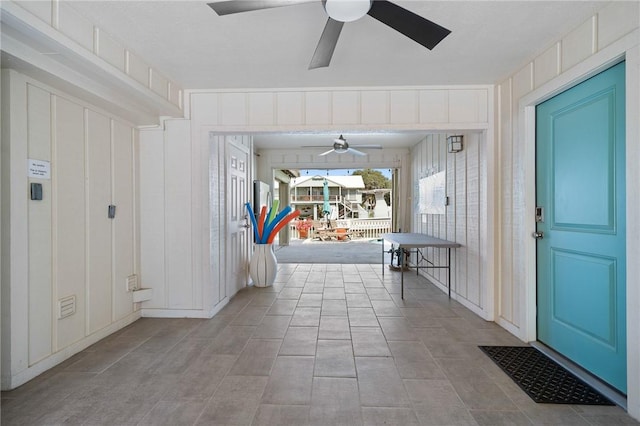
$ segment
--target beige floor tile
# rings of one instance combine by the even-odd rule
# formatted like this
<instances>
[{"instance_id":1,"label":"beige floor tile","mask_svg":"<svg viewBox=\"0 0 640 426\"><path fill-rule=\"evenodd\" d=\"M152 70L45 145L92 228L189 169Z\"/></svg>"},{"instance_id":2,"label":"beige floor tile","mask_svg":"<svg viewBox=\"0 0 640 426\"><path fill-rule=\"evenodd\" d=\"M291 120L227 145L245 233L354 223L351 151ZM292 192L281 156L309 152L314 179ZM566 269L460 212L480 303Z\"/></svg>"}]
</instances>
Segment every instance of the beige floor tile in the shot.
<instances>
[{"instance_id":1,"label":"beige floor tile","mask_svg":"<svg viewBox=\"0 0 640 426\"><path fill-rule=\"evenodd\" d=\"M344 288L338 287L327 287L326 284L323 293L323 300L345 300L345 293Z\"/></svg>"},{"instance_id":2,"label":"beige floor tile","mask_svg":"<svg viewBox=\"0 0 640 426\"><path fill-rule=\"evenodd\" d=\"M345 293L350 294L366 294L366 291L364 285L360 282L354 282L356 283L349 282L345 282L344 285Z\"/></svg>"},{"instance_id":3,"label":"beige floor tile","mask_svg":"<svg viewBox=\"0 0 640 426\"><path fill-rule=\"evenodd\" d=\"M314 377L355 377L356 375L354 359L352 346L350 340L318 340L316 354L314 373Z\"/></svg>"},{"instance_id":4,"label":"beige floor tile","mask_svg":"<svg viewBox=\"0 0 640 426\"><path fill-rule=\"evenodd\" d=\"M347 316L346 300L328 300L323 298L322 308L321 315L324 316Z\"/></svg>"},{"instance_id":5,"label":"beige floor tile","mask_svg":"<svg viewBox=\"0 0 640 426\"><path fill-rule=\"evenodd\" d=\"M258 326L252 336L253 338L266 339L280 339L284 338L287 329L291 320L291 316L265 316L262 322Z\"/></svg>"},{"instance_id":6,"label":"beige floor tile","mask_svg":"<svg viewBox=\"0 0 640 426\"><path fill-rule=\"evenodd\" d=\"M338 339L347 340L351 339L351 335L348 318L345 314L345 316L321 316L320 321L320 325L318 337L320 339Z\"/></svg>"},{"instance_id":7,"label":"beige floor tile","mask_svg":"<svg viewBox=\"0 0 640 426\"><path fill-rule=\"evenodd\" d=\"M357 376L359 387L361 405L371 407L410 407L410 401L392 358L372 357L356 357Z\"/></svg>"},{"instance_id":8,"label":"beige floor tile","mask_svg":"<svg viewBox=\"0 0 640 426\"><path fill-rule=\"evenodd\" d=\"M250 326L259 324L269 309L268 307L258 306L248 306L238 314L230 324L236 326Z\"/></svg>"},{"instance_id":9,"label":"beige floor tile","mask_svg":"<svg viewBox=\"0 0 640 426\"><path fill-rule=\"evenodd\" d=\"M294 313L289 325L292 327L303 326L319 326L320 316L321 312L321 308L311 307L297 307Z\"/></svg>"},{"instance_id":10,"label":"beige floor tile","mask_svg":"<svg viewBox=\"0 0 640 426\"><path fill-rule=\"evenodd\" d=\"M419 404L414 404L414 410L422 426L440 426L444 425L449 426L478 426L478 424L470 412L469 409L464 406L458 407L451 407L447 406L443 407L433 407L429 405Z\"/></svg>"},{"instance_id":11,"label":"beige floor tile","mask_svg":"<svg viewBox=\"0 0 640 426\"><path fill-rule=\"evenodd\" d=\"M516 406L508 396L493 381L473 378L468 379L462 378L451 379L451 383L462 400L469 409L492 410L517 410ZM576 413L572 412L578 417Z\"/></svg>"},{"instance_id":12,"label":"beige floor tile","mask_svg":"<svg viewBox=\"0 0 640 426\"><path fill-rule=\"evenodd\" d=\"M495 324L483 320L414 273L405 275L406 299L400 299L399 274L387 271L382 278L380 265L302 264L281 264L275 285L265 288L250 287L239 291L214 319L167 319L143 318L95 344L15 390L2 392L1 424L174 424L343 425L395 424L450 425L550 424L565 425L639 425L624 410L614 407L536 404L498 367L476 347L480 344L521 345L519 340ZM342 298L322 300L326 288L328 296ZM343 374L352 377L323 377Z\"/></svg>"},{"instance_id":13,"label":"beige floor tile","mask_svg":"<svg viewBox=\"0 0 640 426\"><path fill-rule=\"evenodd\" d=\"M215 354L239 354L242 350L251 336L254 332L256 328L255 326L228 326L213 340L208 350Z\"/></svg>"},{"instance_id":14,"label":"beige floor tile","mask_svg":"<svg viewBox=\"0 0 640 426\"><path fill-rule=\"evenodd\" d=\"M322 290L318 293L307 293L303 292L298 302L297 307L322 307Z\"/></svg>"},{"instance_id":15,"label":"beige floor tile","mask_svg":"<svg viewBox=\"0 0 640 426\"><path fill-rule=\"evenodd\" d=\"M348 315L351 328L352 327L379 327L378 320L371 307L348 307Z\"/></svg>"},{"instance_id":16,"label":"beige floor tile","mask_svg":"<svg viewBox=\"0 0 640 426\"><path fill-rule=\"evenodd\" d=\"M471 410L470 412L478 424L482 426L522 426L533 425L533 423L528 419L526 415L519 411L497 411L475 410Z\"/></svg>"},{"instance_id":17,"label":"beige floor tile","mask_svg":"<svg viewBox=\"0 0 640 426\"><path fill-rule=\"evenodd\" d=\"M310 414L310 423L313 425L342 425L349 426L362 424L359 397L358 384L356 378L337 378L315 377L313 382L312 399L312 404Z\"/></svg>"},{"instance_id":18,"label":"beige floor tile","mask_svg":"<svg viewBox=\"0 0 640 426\"><path fill-rule=\"evenodd\" d=\"M412 409L408 408L367 407L363 407L362 410L363 421L365 425L376 426L391 425L414 426L420 426L420 423L416 415Z\"/></svg>"},{"instance_id":19,"label":"beige floor tile","mask_svg":"<svg viewBox=\"0 0 640 426\"><path fill-rule=\"evenodd\" d=\"M391 297L386 289L387 288L366 288L366 291L371 301L378 300L392 300Z\"/></svg>"},{"instance_id":20,"label":"beige floor tile","mask_svg":"<svg viewBox=\"0 0 640 426\"><path fill-rule=\"evenodd\" d=\"M261 404L258 409L251 425L254 426L305 426L309 425L309 411L310 407L305 405L279 405Z\"/></svg>"},{"instance_id":21,"label":"beige floor tile","mask_svg":"<svg viewBox=\"0 0 640 426\"><path fill-rule=\"evenodd\" d=\"M351 336L353 344L353 348L355 356L368 357L390 357L391 353L388 347L387 342L380 328L370 327L351 327Z\"/></svg>"},{"instance_id":22,"label":"beige floor tile","mask_svg":"<svg viewBox=\"0 0 640 426\"><path fill-rule=\"evenodd\" d=\"M255 339L250 339L233 366L229 374L233 376L268 376L274 363L282 341L280 340L271 340Z\"/></svg>"},{"instance_id":23,"label":"beige floor tile","mask_svg":"<svg viewBox=\"0 0 640 426\"><path fill-rule=\"evenodd\" d=\"M279 355L298 355L302 356L306 355L311 356L315 356L316 352L316 347L318 335L318 327L289 327L280 348Z\"/></svg>"},{"instance_id":24,"label":"beige floor tile","mask_svg":"<svg viewBox=\"0 0 640 426\"><path fill-rule=\"evenodd\" d=\"M277 297L277 294L274 292L260 292L254 296L249 305L249 306L253 306L270 307Z\"/></svg>"},{"instance_id":25,"label":"beige floor tile","mask_svg":"<svg viewBox=\"0 0 640 426\"><path fill-rule=\"evenodd\" d=\"M276 361L262 398L262 404L293 405L306 405L310 403L314 363L314 357L284 356L279 356Z\"/></svg>"},{"instance_id":26,"label":"beige floor tile","mask_svg":"<svg viewBox=\"0 0 640 426\"><path fill-rule=\"evenodd\" d=\"M210 398L217 388L219 384L228 373L236 361L237 355L223 355L204 353L190 365L184 374L179 375L162 396L163 399L174 401L195 400L204 400Z\"/></svg>"},{"instance_id":27,"label":"beige floor tile","mask_svg":"<svg viewBox=\"0 0 640 426\"><path fill-rule=\"evenodd\" d=\"M189 426L194 424L206 406L206 400L199 401L160 401L152 408L138 424L152 426L160 425L173 426Z\"/></svg>"},{"instance_id":28,"label":"beige floor tile","mask_svg":"<svg viewBox=\"0 0 640 426\"><path fill-rule=\"evenodd\" d=\"M291 287L286 287L282 289L278 295L278 299L287 299L298 300L302 292L303 288Z\"/></svg>"},{"instance_id":29,"label":"beige floor tile","mask_svg":"<svg viewBox=\"0 0 640 426\"><path fill-rule=\"evenodd\" d=\"M445 374L436 362L431 356L421 342L401 341L387 342L401 377L409 379L431 379L446 378Z\"/></svg>"},{"instance_id":30,"label":"beige floor tile","mask_svg":"<svg viewBox=\"0 0 640 426\"><path fill-rule=\"evenodd\" d=\"M275 315L293 315L293 314L298 303L298 301L294 300L280 299L276 299L273 303L267 313L268 316Z\"/></svg>"},{"instance_id":31,"label":"beige floor tile","mask_svg":"<svg viewBox=\"0 0 640 426\"><path fill-rule=\"evenodd\" d=\"M309 283L306 283L303 289L303 294L322 294L324 291L324 283L316 283L310 282L312 283L307 282Z\"/></svg>"},{"instance_id":32,"label":"beige floor tile","mask_svg":"<svg viewBox=\"0 0 640 426\"><path fill-rule=\"evenodd\" d=\"M402 313L396 305L394 301L390 300L375 300L371 303L375 312L378 317L403 317Z\"/></svg>"},{"instance_id":33,"label":"beige floor tile","mask_svg":"<svg viewBox=\"0 0 640 426\"><path fill-rule=\"evenodd\" d=\"M203 412L199 418L196 424L205 425L219 424L228 425L246 425L250 424L259 405L261 396L265 389L268 379L267 377L237 376L228 376L223 381Z\"/></svg>"},{"instance_id":34,"label":"beige floor tile","mask_svg":"<svg viewBox=\"0 0 640 426\"><path fill-rule=\"evenodd\" d=\"M404 317L378 317L378 320L387 341L417 341L419 340L414 328L410 326L409 322Z\"/></svg>"},{"instance_id":35,"label":"beige floor tile","mask_svg":"<svg viewBox=\"0 0 640 426\"><path fill-rule=\"evenodd\" d=\"M347 306L348 308L367 307L371 307L371 302L368 297L367 293L347 293L346 296Z\"/></svg>"}]
</instances>

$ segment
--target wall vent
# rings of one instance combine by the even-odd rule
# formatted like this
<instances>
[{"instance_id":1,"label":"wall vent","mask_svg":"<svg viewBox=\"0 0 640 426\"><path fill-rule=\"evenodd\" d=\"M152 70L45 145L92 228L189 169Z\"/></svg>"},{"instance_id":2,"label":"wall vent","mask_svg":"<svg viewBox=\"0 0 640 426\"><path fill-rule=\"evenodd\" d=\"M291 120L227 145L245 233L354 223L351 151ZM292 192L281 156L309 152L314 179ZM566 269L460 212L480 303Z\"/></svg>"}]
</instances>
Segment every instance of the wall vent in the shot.
<instances>
[{"instance_id":1,"label":"wall vent","mask_svg":"<svg viewBox=\"0 0 640 426\"><path fill-rule=\"evenodd\" d=\"M134 291L138 289L137 277L138 276L134 274L127 277L126 282L126 292L130 292Z\"/></svg>"},{"instance_id":2,"label":"wall vent","mask_svg":"<svg viewBox=\"0 0 640 426\"><path fill-rule=\"evenodd\" d=\"M75 314L76 310L76 296L72 295L58 300L58 319L62 319Z\"/></svg>"}]
</instances>

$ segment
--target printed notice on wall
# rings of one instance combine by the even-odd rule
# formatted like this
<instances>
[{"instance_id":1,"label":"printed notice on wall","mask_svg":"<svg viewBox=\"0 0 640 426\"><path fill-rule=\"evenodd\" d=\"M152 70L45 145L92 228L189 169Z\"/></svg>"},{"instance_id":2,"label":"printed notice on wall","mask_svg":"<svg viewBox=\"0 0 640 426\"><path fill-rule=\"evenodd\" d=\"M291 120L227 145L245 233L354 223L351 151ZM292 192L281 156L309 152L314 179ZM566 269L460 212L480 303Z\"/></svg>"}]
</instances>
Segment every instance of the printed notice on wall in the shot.
<instances>
[{"instance_id":1,"label":"printed notice on wall","mask_svg":"<svg viewBox=\"0 0 640 426\"><path fill-rule=\"evenodd\" d=\"M33 159L28 159L28 177L35 178L46 179L50 179L50 161L37 160Z\"/></svg>"}]
</instances>

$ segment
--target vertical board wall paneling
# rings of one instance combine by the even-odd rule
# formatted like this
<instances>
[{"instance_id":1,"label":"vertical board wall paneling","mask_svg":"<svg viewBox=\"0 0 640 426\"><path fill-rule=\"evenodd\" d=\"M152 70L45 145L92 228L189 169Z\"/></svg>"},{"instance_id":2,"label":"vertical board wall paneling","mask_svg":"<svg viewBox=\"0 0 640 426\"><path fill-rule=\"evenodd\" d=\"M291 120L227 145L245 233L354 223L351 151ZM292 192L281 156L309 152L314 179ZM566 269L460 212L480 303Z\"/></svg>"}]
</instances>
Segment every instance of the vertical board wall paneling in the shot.
<instances>
[{"instance_id":1,"label":"vertical board wall paneling","mask_svg":"<svg viewBox=\"0 0 640 426\"><path fill-rule=\"evenodd\" d=\"M466 172L466 224L465 228L467 237L467 293L466 298L473 303L479 306L483 306L481 287L481 258L482 254L480 237L480 233L482 220L480 208L481 190L481 171L484 165L480 163L481 153L480 145L478 141L480 135L474 134L468 134L466 138L467 139Z\"/></svg>"},{"instance_id":2,"label":"vertical board wall paneling","mask_svg":"<svg viewBox=\"0 0 640 426\"><path fill-rule=\"evenodd\" d=\"M499 312L498 314L501 319L513 324L515 319L513 313L514 306L513 291L514 282L512 265L513 241L512 237L513 229L513 211L512 207L513 179L512 173L513 167L513 138L511 120L513 110L511 93L513 80L509 79L500 86L500 103L501 107L500 116L499 157L503 160L499 162L500 172L500 196L501 214L500 245L502 249L500 256Z\"/></svg>"},{"instance_id":3,"label":"vertical board wall paneling","mask_svg":"<svg viewBox=\"0 0 640 426\"><path fill-rule=\"evenodd\" d=\"M113 232L112 236L114 249L113 256L113 321L118 320L133 312L132 294L126 290L125 284L127 277L135 272L134 263L134 241L135 235L134 214L135 210L133 186L134 182L133 170L134 171L133 155L134 141L131 127L111 119L111 139L113 164L112 168L113 174L112 180L113 184L112 201L116 208L115 218L111 220Z\"/></svg>"},{"instance_id":4,"label":"vertical board wall paneling","mask_svg":"<svg viewBox=\"0 0 640 426\"><path fill-rule=\"evenodd\" d=\"M59 298L76 296L76 312L68 317L58 320L56 349L64 348L85 337L85 277L86 259L85 236L86 229L85 218L85 180L84 111L82 107L56 95L55 100L55 156L53 165L55 180L56 213L54 226L57 230L55 251L56 271L55 281L58 300L53 300L56 311Z\"/></svg>"},{"instance_id":5,"label":"vertical board wall paneling","mask_svg":"<svg viewBox=\"0 0 640 426\"><path fill-rule=\"evenodd\" d=\"M163 135L163 131L154 129L141 132L139 145L140 155L140 239L140 283L142 287L153 288L153 298L145 303L145 307L152 308L167 308L167 297L165 271L165 191Z\"/></svg>"},{"instance_id":6,"label":"vertical board wall paneling","mask_svg":"<svg viewBox=\"0 0 640 426\"><path fill-rule=\"evenodd\" d=\"M108 206L111 201L111 143L110 120L106 117L90 110L85 110L85 122L87 162L86 172L87 176L87 230L91 231L86 233L87 251L87 328L89 335L111 323L112 295L111 283L112 279L112 253L111 222L108 218Z\"/></svg>"},{"instance_id":7,"label":"vertical board wall paneling","mask_svg":"<svg viewBox=\"0 0 640 426\"><path fill-rule=\"evenodd\" d=\"M52 243L51 237L52 201L52 190L51 179L30 178L29 183L42 183L43 199L40 201L28 201L29 243L29 310L29 362L30 366L52 353L52 330L53 312L51 275ZM27 107L28 157L32 159L51 161L51 98L49 93L35 86L27 84Z\"/></svg>"},{"instance_id":8,"label":"vertical board wall paneling","mask_svg":"<svg viewBox=\"0 0 640 426\"><path fill-rule=\"evenodd\" d=\"M483 258L481 247L482 241L482 226L484 219L481 204L484 200L483 189L486 183L486 175L482 170L486 155L482 142L482 134L464 134L464 149L461 153L451 154L447 152L446 134L427 135L412 151L413 162L414 198L419 199L419 179L440 172L446 173L446 191L450 201L445 215L425 214L415 211L413 215L416 219L413 229L418 232L461 243L464 246L452 252L452 290L472 305L483 310L485 304L483 299L486 283L484 279L482 266ZM425 257L437 264L447 264L447 254L445 250L429 248L425 250ZM443 269L426 269L419 272L438 282L446 285L447 273ZM426 267L426 262L422 260L421 265Z\"/></svg>"},{"instance_id":9,"label":"vertical board wall paneling","mask_svg":"<svg viewBox=\"0 0 640 426\"><path fill-rule=\"evenodd\" d=\"M220 181L221 173L219 159L220 136L209 135L209 142L209 218L210 236L209 240L210 246L210 271L211 283L207 283L209 287L213 287L216 291L213 292L213 305L219 303L225 296L225 291L220 274L221 268L221 255L222 251L220 246L222 241L220 229L220 219L223 215L221 209L221 200Z\"/></svg>"},{"instance_id":10,"label":"vertical board wall paneling","mask_svg":"<svg viewBox=\"0 0 640 426\"><path fill-rule=\"evenodd\" d=\"M470 150L468 138L465 138L465 148L462 152L454 154L454 168L452 171L455 177L455 185L454 202L457 206L455 216L455 233L456 241L463 246L456 249L455 264L455 288L456 292L465 298L468 298L467 263L469 252L467 237L467 189L466 185L467 169L467 155L469 155Z\"/></svg>"},{"instance_id":11,"label":"vertical board wall paneling","mask_svg":"<svg viewBox=\"0 0 640 426\"><path fill-rule=\"evenodd\" d=\"M192 241L191 224L192 218L191 207L191 174L184 171L191 170L191 145L189 135L189 128L181 120L171 120L166 122L165 157L165 210L166 214L165 241L165 252L166 274L168 293L168 308L179 309L188 309L192 308L194 284L192 278Z\"/></svg>"}]
</instances>

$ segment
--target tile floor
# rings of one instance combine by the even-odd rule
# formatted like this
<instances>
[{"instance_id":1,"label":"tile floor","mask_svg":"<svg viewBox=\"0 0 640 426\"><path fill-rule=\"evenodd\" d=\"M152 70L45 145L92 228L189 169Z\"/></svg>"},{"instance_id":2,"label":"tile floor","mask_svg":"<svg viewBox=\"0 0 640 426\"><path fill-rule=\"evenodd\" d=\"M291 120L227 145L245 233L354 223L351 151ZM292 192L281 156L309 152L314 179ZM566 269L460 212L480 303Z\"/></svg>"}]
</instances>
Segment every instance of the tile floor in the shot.
<instances>
[{"instance_id":1,"label":"tile floor","mask_svg":"<svg viewBox=\"0 0 640 426\"><path fill-rule=\"evenodd\" d=\"M92 425L403 425L625 425L636 424L621 408L536 404L477 348L478 344L517 345L522 343L493 323L484 321L414 274L405 275L406 299L401 301L398 274L388 271L382 280L380 265L282 264L275 286L266 289L250 288L240 291L220 313L210 320L184 319L141 319L12 392L2 392L1 425L87 424Z\"/></svg>"}]
</instances>

